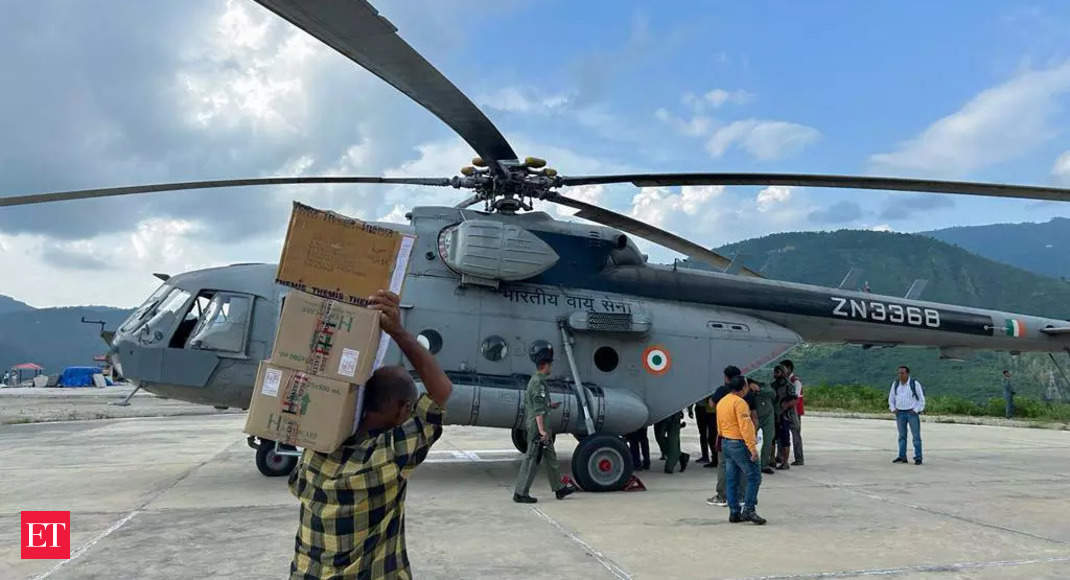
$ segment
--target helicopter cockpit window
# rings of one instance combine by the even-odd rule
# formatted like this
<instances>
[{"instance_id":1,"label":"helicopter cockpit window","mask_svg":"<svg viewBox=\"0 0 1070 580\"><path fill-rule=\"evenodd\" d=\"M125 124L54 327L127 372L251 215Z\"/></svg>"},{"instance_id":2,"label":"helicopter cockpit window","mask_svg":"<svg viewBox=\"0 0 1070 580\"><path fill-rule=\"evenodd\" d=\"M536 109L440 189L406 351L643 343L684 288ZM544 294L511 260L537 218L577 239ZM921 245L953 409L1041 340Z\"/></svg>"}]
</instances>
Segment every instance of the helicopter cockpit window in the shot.
<instances>
[{"instance_id":1,"label":"helicopter cockpit window","mask_svg":"<svg viewBox=\"0 0 1070 580\"><path fill-rule=\"evenodd\" d=\"M143 344L154 344L171 335L172 328L177 318L191 296L189 292L179 289L173 289L153 312L152 316L147 323L138 330L137 334L139 342Z\"/></svg>"},{"instance_id":2,"label":"helicopter cockpit window","mask_svg":"<svg viewBox=\"0 0 1070 580\"><path fill-rule=\"evenodd\" d=\"M189 343L190 348L231 352L244 352L251 307L251 297L217 292L212 298L193 333Z\"/></svg>"},{"instance_id":3,"label":"helicopter cockpit window","mask_svg":"<svg viewBox=\"0 0 1070 580\"><path fill-rule=\"evenodd\" d=\"M148 316L160 302L172 289L172 287L162 283L153 293L119 328L119 333L128 333L134 331L146 320Z\"/></svg>"},{"instance_id":4,"label":"helicopter cockpit window","mask_svg":"<svg viewBox=\"0 0 1070 580\"><path fill-rule=\"evenodd\" d=\"M202 291L198 295L191 303L185 316L172 336L169 346L171 348L184 348L194 329L200 324L208 310L214 291Z\"/></svg>"}]
</instances>

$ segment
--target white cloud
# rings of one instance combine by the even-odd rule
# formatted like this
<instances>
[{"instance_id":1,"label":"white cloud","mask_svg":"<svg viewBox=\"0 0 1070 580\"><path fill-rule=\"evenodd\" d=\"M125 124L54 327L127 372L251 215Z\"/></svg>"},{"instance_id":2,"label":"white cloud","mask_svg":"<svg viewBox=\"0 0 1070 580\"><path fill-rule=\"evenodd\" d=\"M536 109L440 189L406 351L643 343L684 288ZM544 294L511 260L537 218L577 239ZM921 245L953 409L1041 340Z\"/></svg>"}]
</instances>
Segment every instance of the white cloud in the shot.
<instances>
[{"instance_id":1,"label":"white cloud","mask_svg":"<svg viewBox=\"0 0 1070 580\"><path fill-rule=\"evenodd\" d=\"M1026 72L1004 83L982 91L957 111L933 123L914 138L900 145L896 151L872 155L869 162L878 169L954 177L964 175L976 169L1023 156L1055 136L1058 128L1052 120L1060 106L1058 97L1070 91L1070 60L1061 65L1047 69Z\"/></svg>"},{"instance_id":2,"label":"white cloud","mask_svg":"<svg viewBox=\"0 0 1070 580\"><path fill-rule=\"evenodd\" d=\"M892 232L895 230L888 224L882 224L864 228L872 231L887 232Z\"/></svg>"},{"instance_id":3,"label":"white cloud","mask_svg":"<svg viewBox=\"0 0 1070 580\"><path fill-rule=\"evenodd\" d=\"M689 92L684 94L682 98L683 103L698 112L705 110L707 107L718 108L726 104L742 105L748 103L753 99L753 95L743 90L730 91L722 88L717 88L707 92L700 96L694 94Z\"/></svg>"},{"instance_id":4,"label":"white cloud","mask_svg":"<svg viewBox=\"0 0 1070 580\"><path fill-rule=\"evenodd\" d=\"M676 213L681 213L685 216L695 216L705 209L706 204L723 193L725 186L685 186L680 188L680 193L673 193L667 188L656 187L640 188L640 192L633 197L632 204L629 214L633 217L660 227L666 224Z\"/></svg>"},{"instance_id":5,"label":"white cloud","mask_svg":"<svg viewBox=\"0 0 1070 580\"><path fill-rule=\"evenodd\" d=\"M500 89L492 93L479 96L476 100L481 106L497 110L514 113L535 114L550 114L564 109L570 104L571 100L567 94L542 94L534 89L509 86Z\"/></svg>"},{"instance_id":6,"label":"white cloud","mask_svg":"<svg viewBox=\"0 0 1070 580\"><path fill-rule=\"evenodd\" d=\"M1070 185L1070 149L1060 155L1056 160L1052 169L1052 174L1058 183Z\"/></svg>"},{"instance_id":7,"label":"white cloud","mask_svg":"<svg viewBox=\"0 0 1070 580\"><path fill-rule=\"evenodd\" d=\"M763 189L757 194L755 200L758 211L763 212L768 212L776 207L789 201L792 197L792 188L784 186L771 186Z\"/></svg>"},{"instance_id":8,"label":"white cloud","mask_svg":"<svg viewBox=\"0 0 1070 580\"><path fill-rule=\"evenodd\" d=\"M782 121L749 119L734 122L715 131L707 143L707 150L712 158L719 158L734 146L741 148L758 160L773 160L796 154L819 139L821 133L814 128L799 124Z\"/></svg>"},{"instance_id":9,"label":"white cloud","mask_svg":"<svg viewBox=\"0 0 1070 580\"><path fill-rule=\"evenodd\" d=\"M670 125L679 133L686 136L695 137L700 137L707 134L713 124L713 120L708 117L700 115L693 116L689 121L675 116L662 107L655 111L655 116L658 120Z\"/></svg>"}]
</instances>

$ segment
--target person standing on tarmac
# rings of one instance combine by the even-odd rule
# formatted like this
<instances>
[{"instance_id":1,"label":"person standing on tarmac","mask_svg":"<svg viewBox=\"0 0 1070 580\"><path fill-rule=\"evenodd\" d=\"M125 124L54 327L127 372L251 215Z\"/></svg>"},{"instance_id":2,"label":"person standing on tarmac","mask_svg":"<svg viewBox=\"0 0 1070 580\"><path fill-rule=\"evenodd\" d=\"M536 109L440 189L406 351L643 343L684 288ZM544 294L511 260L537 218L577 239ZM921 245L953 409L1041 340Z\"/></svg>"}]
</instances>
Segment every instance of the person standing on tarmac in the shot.
<instances>
[{"instance_id":1,"label":"person standing on tarmac","mask_svg":"<svg viewBox=\"0 0 1070 580\"><path fill-rule=\"evenodd\" d=\"M795 406L796 413L794 419L791 430L792 443L794 460L790 465L799 466L803 466L804 462L803 443L801 433L801 423L804 412L804 400L803 385L801 379L795 374L794 363L789 359L784 359L780 363L785 369L787 373L787 378L794 388L796 397Z\"/></svg>"},{"instance_id":2,"label":"person standing on tarmac","mask_svg":"<svg viewBox=\"0 0 1070 580\"><path fill-rule=\"evenodd\" d=\"M524 396L525 422L527 437L527 450L516 479L513 501L519 503L536 503L537 499L528 495L539 463L544 463L549 483L557 499L561 500L575 491L575 487L562 484L557 457L554 448L554 435L549 428L547 417L551 409L559 407L560 403L551 403L547 380L552 368L553 356L552 351L545 349L535 355L536 372L530 379Z\"/></svg>"},{"instance_id":3,"label":"person standing on tarmac","mask_svg":"<svg viewBox=\"0 0 1070 580\"><path fill-rule=\"evenodd\" d=\"M683 411L678 411L655 424L655 437L665 456L665 464L664 469L665 473L673 473L674 469L678 463L680 472L685 471L690 458L689 454L680 452L680 439L681 423L683 419Z\"/></svg>"},{"instance_id":4,"label":"person standing on tarmac","mask_svg":"<svg viewBox=\"0 0 1070 580\"><path fill-rule=\"evenodd\" d=\"M1008 419L1013 418L1015 411L1014 401L1013 399L1016 392L1013 387L1009 370L1002 370L1003 380L1003 395L1005 403L1005 417Z\"/></svg>"},{"instance_id":5,"label":"person standing on tarmac","mask_svg":"<svg viewBox=\"0 0 1070 580\"><path fill-rule=\"evenodd\" d=\"M716 451L714 447L716 435L715 420L713 411L709 408L708 397L704 397L703 399L688 407L688 416L695 420L699 433L700 457L696 462L700 464L709 464L712 458L716 461Z\"/></svg>"},{"instance_id":6,"label":"person standing on tarmac","mask_svg":"<svg viewBox=\"0 0 1070 580\"><path fill-rule=\"evenodd\" d=\"M716 495L706 500L707 504L724 507L728 505L725 492L726 480L726 475L723 450L721 444L722 435L719 429L720 422L716 418L716 410L714 411L714 419L718 426L717 439L715 443L715 448L717 455L717 472ZM731 392L729 385L733 379L742 375L740 369L732 364L724 368L724 385L718 387L709 400L716 406L722 398ZM742 494L743 483L740 479L740 496Z\"/></svg>"},{"instance_id":7,"label":"person standing on tarmac","mask_svg":"<svg viewBox=\"0 0 1070 580\"><path fill-rule=\"evenodd\" d=\"M789 374L783 365L777 365L774 369L774 380L771 386L776 395L777 411L775 428L777 447L776 469L783 470L790 469L788 461L792 443L792 434L793 426L797 418L795 386L788 380Z\"/></svg>"},{"instance_id":8,"label":"person standing on tarmac","mask_svg":"<svg viewBox=\"0 0 1070 580\"><path fill-rule=\"evenodd\" d=\"M762 434L760 448L760 467L762 472L768 474L774 474L775 470L771 467L773 445L775 437L776 393L770 388L765 388L762 383L748 378L748 384L755 400L758 420L758 428Z\"/></svg>"},{"instance_id":9,"label":"person standing on tarmac","mask_svg":"<svg viewBox=\"0 0 1070 580\"><path fill-rule=\"evenodd\" d=\"M729 381L730 393L723 397L717 405L717 413L718 427L721 434L722 452L726 467L727 482L726 487L730 514L729 521L733 523L749 521L757 525L764 525L767 521L756 513L757 498L762 476L759 467L759 454L756 441L756 429L751 417L752 413L743 397L748 390L747 382L740 375ZM746 482L742 511L738 491L738 482L742 477Z\"/></svg>"}]
</instances>

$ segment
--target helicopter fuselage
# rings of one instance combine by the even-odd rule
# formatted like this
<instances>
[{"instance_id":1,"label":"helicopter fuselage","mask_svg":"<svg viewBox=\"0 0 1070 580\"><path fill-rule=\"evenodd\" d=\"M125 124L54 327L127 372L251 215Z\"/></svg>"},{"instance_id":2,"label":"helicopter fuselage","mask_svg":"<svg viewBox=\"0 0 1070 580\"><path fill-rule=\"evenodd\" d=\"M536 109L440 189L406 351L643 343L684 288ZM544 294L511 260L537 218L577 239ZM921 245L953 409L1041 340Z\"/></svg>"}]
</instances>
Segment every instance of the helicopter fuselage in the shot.
<instances>
[{"instance_id":1,"label":"helicopter fuselage","mask_svg":"<svg viewBox=\"0 0 1070 580\"><path fill-rule=\"evenodd\" d=\"M596 431L620 434L657 421L708 394L720 383L721 369L731 363L748 372L767 364L801 342L940 347L950 353L966 350L1060 351L1069 343L1064 336L1044 334L1041 329L1065 326L1065 322L1052 319L647 263L629 239L611 228L557 221L542 213L511 215L435 207L414 209L411 226L390 226L419 235L403 291L404 325L429 347L457 385L447 411L447 423L519 428L523 421L522 389L532 370L531 351L547 344L556 352L554 398L563 403L550 420L557 431L585 433L585 417L570 383L574 363ZM115 335L112 352L124 375L153 393L199 403L242 408L247 407L258 364L270 351L283 299L290 289L274 283L274 264L245 264L174 275ZM463 222L476 220L504 223L534 234L558 257L541 273L524 280L467 279L451 267L443 232ZM400 353L392 347L386 361L401 363ZM492 251L480 247L482 259L493 259ZM571 341L571 365L564 348L565 339Z\"/></svg>"}]
</instances>

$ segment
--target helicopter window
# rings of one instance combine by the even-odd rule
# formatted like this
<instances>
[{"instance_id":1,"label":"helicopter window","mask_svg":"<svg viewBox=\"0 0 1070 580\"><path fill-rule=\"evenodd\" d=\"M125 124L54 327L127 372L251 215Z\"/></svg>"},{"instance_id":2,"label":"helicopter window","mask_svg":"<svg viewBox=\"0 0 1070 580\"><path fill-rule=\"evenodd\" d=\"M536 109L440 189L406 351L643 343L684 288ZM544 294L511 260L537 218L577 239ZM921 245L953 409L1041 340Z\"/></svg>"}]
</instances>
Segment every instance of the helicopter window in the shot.
<instances>
[{"instance_id":1,"label":"helicopter window","mask_svg":"<svg viewBox=\"0 0 1070 580\"><path fill-rule=\"evenodd\" d=\"M148 315L172 289L172 287L162 283L153 293L123 324L118 331L125 333L131 332L141 325Z\"/></svg>"},{"instance_id":2,"label":"helicopter window","mask_svg":"<svg viewBox=\"0 0 1070 580\"><path fill-rule=\"evenodd\" d=\"M183 320L169 342L169 348L183 348L186 344L193 331L199 324L203 318L210 304L212 296L215 292L208 292L202 291L191 304Z\"/></svg>"},{"instance_id":3,"label":"helicopter window","mask_svg":"<svg viewBox=\"0 0 1070 580\"><path fill-rule=\"evenodd\" d=\"M217 293L212 297L189 341L189 346L195 349L240 352L244 351L251 304L250 297L237 295Z\"/></svg>"},{"instance_id":4,"label":"helicopter window","mask_svg":"<svg viewBox=\"0 0 1070 580\"><path fill-rule=\"evenodd\" d=\"M602 346L595 351L594 356L594 361L597 368L601 371L607 373L612 372L619 365L619 355L612 347Z\"/></svg>"},{"instance_id":5,"label":"helicopter window","mask_svg":"<svg viewBox=\"0 0 1070 580\"><path fill-rule=\"evenodd\" d=\"M540 339L533 342L529 349L529 358L534 364L539 353L543 351L548 351L552 356L553 352L553 348L552 344L545 340Z\"/></svg>"},{"instance_id":6,"label":"helicopter window","mask_svg":"<svg viewBox=\"0 0 1070 580\"><path fill-rule=\"evenodd\" d=\"M173 289L155 310L153 316L138 332L139 343L152 344L162 340L166 336L170 336L170 331L176 320L191 295L190 293L180 289Z\"/></svg>"},{"instance_id":7,"label":"helicopter window","mask_svg":"<svg viewBox=\"0 0 1070 580\"><path fill-rule=\"evenodd\" d=\"M494 362L503 360L508 355L508 345L504 338L496 335L488 336L482 343L481 348L482 355L488 360Z\"/></svg>"},{"instance_id":8,"label":"helicopter window","mask_svg":"<svg viewBox=\"0 0 1070 580\"><path fill-rule=\"evenodd\" d=\"M443 343L443 339L440 333L432 329L425 329L420 332L417 337L418 342L426 348L433 354L437 354L441 350Z\"/></svg>"}]
</instances>

